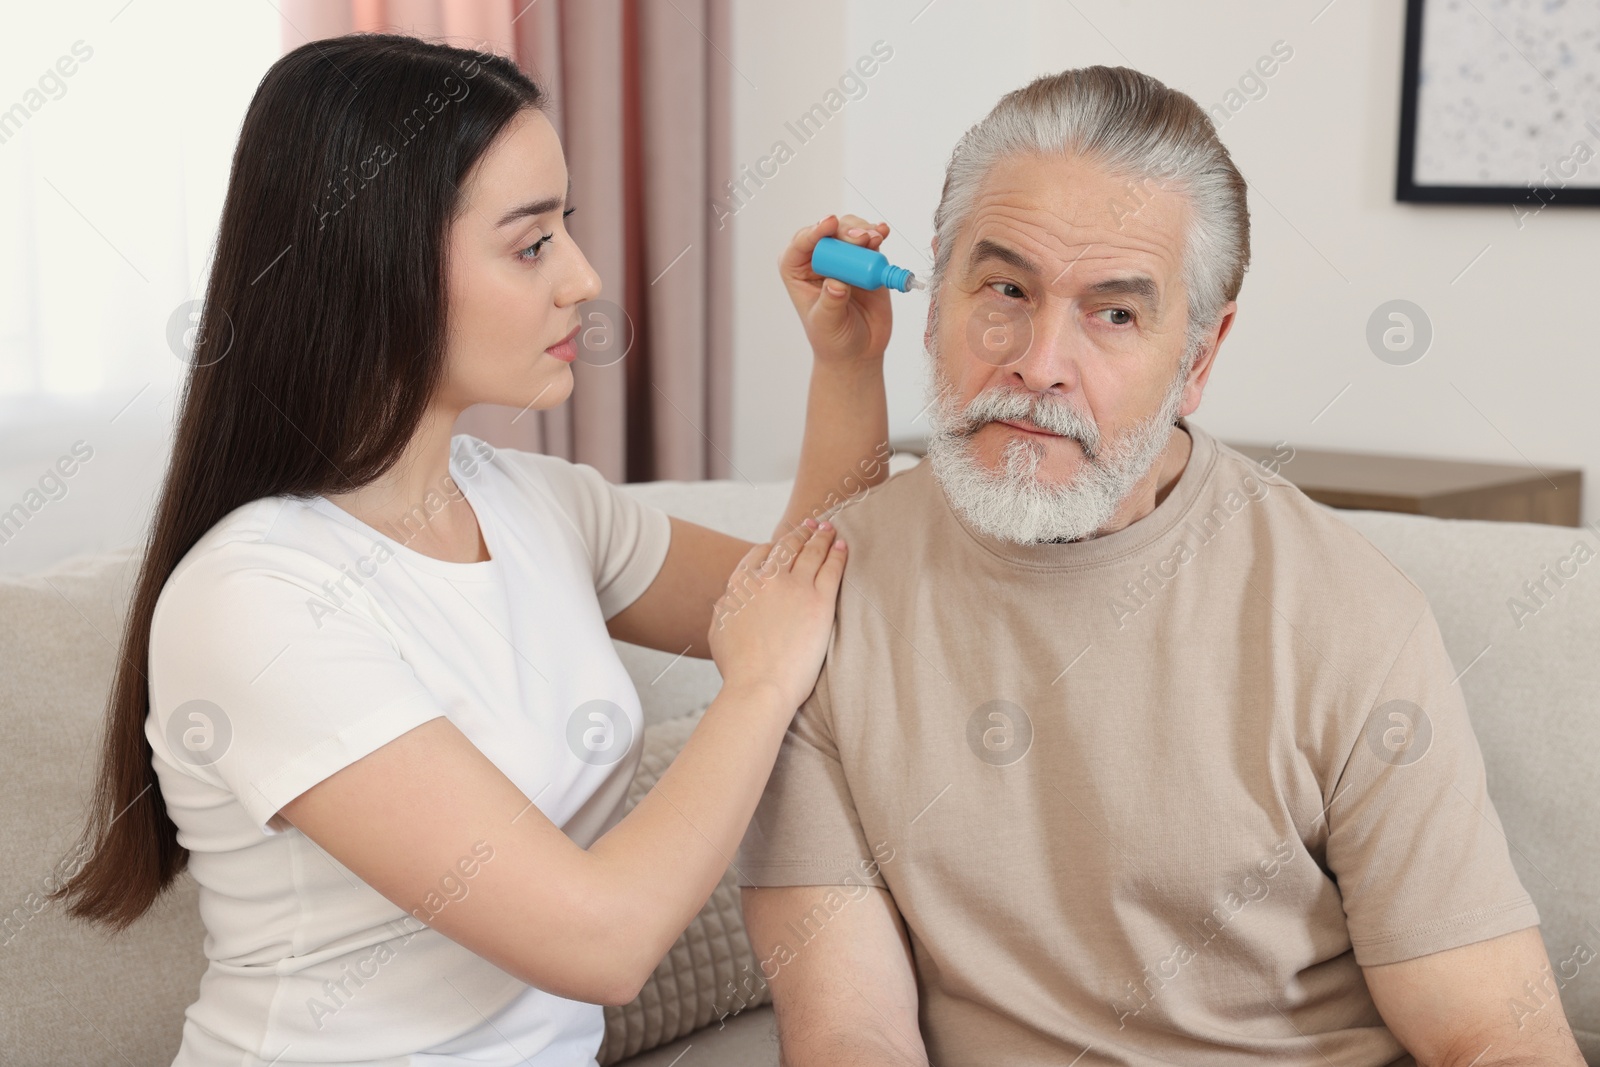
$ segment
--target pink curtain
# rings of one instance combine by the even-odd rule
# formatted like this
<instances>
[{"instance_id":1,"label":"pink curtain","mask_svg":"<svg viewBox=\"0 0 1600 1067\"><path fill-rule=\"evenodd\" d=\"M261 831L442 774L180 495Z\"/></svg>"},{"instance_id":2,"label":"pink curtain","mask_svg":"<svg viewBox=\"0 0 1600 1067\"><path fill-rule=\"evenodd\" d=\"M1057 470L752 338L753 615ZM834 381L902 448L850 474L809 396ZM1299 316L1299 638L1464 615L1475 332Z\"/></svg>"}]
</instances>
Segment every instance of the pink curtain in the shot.
<instances>
[{"instance_id":1,"label":"pink curtain","mask_svg":"<svg viewBox=\"0 0 1600 1067\"><path fill-rule=\"evenodd\" d=\"M579 212L570 219L572 232L603 281L602 297L622 307L633 323L633 345L624 359L607 367L576 363L574 395L560 408L540 413L484 404L464 412L455 426L502 446L545 452L593 465L612 481L728 477L731 396L730 229L719 229L711 207L716 176L729 175L729 63L729 0L672 0L668 3L627 0L283 0L284 51L314 40L356 31L398 32L511 56L552 98L550 116L563 142Z\"/></svg>"}]
</instances>

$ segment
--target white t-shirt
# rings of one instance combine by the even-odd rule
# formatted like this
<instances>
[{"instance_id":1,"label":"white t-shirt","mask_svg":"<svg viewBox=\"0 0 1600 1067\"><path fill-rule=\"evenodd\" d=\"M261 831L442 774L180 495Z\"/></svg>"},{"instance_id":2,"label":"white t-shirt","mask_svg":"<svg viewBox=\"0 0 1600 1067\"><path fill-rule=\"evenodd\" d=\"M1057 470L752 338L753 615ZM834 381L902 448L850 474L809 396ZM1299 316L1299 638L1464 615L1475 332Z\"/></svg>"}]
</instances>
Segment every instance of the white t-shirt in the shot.
<instances>
[{"instance_id":1,"label":"white t-shirt","mask_svg":"<svg viewBox=\"0 0 1600 1067\"><path fill-rule=\"evenodd\" d=\"M585 848L615 823L639 758L642 725L638 696L604 625L650 586L666 555L671 532L666 514L619 491L590 466L490 445L464 433L453 438L450 473L477 515L491 559L468 564L437 560L383 535L323 498L260 498L227 514L187 553L164 585L153 616L149 664L151 710L145 728L163 797L197 883L209 965L186 1019L175 1067L329 1063L415 1067L447 1064L591 1064L603 1036L603 1008L554 996L517 980L394 905L275 813L311 786L425 721L445 715L570 838ZM487 840L442 877L440 892L421 907L431 914L471 891L472 877L494 856ZM413 530L447 500L443 486L417 510Z\"/></svg>"}]
</instances>

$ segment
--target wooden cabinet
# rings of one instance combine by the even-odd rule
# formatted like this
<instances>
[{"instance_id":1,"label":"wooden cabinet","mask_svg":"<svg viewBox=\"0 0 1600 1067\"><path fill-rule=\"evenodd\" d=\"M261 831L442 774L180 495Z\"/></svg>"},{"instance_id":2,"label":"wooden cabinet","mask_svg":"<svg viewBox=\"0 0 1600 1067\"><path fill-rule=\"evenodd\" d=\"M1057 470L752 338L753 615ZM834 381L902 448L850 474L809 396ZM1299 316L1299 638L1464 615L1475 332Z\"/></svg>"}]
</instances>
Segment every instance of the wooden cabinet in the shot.
<instances>
[{"instance_id":1,"label":"wooden cabinet","mask_svg":"<svg viewBox=\"0 0 1600 1067\"><path fill-rule=\"evenodd\" d=\"M1582 471L1575 469L1536 469L1522 465L1297 448L1292 459L1281 464L1279 473L1316 501L1338 508L1389 511L1437 517L1579 526L1581 519ZM1232 447L1254 459L1272 456L1272 446L1230 442Z\"/></svg>"}]
</instances>

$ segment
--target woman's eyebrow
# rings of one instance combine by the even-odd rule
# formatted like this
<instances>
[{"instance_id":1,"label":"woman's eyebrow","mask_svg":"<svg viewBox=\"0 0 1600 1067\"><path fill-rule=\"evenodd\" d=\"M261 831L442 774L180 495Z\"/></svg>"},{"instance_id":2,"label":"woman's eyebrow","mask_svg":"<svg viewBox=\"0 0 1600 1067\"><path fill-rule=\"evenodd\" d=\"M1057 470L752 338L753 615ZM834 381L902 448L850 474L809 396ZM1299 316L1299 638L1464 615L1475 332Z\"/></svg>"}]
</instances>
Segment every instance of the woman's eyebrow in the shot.
<instances>
[{"instance_id":1,"label":"woman's eyebrow","mask_svg":"<svg viewBox=\"0 0 1600 1067\"><path fill-rule=\"evenodd\" d=\"M569 176L566 192L560 197L547 197L524 204L509 211L495 224L497 228L502 227L521 218L545 214L563 205L571 196L571 180Z\"/></svg>"}]
</instances>

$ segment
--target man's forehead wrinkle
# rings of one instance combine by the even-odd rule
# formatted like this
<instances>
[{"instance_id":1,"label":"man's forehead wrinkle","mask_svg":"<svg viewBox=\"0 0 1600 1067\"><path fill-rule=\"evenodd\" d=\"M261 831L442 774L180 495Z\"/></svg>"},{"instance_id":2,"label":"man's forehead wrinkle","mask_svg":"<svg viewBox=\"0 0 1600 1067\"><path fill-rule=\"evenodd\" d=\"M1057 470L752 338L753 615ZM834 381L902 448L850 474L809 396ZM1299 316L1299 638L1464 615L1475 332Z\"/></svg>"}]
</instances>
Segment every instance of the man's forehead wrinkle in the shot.
<instances>
[{"instance_id":1,"label":"man's forehead wrinkle","mask_svg":"<svg viewBox=\"0 0 1600 1067\"><path fill-rule=\"evenodd\" d=\"M1016 218L1018 223L1067 235L1075 250L1095 243L1128 244L1170 259L1180 256L1190 208L1187 196L1169 189L1140 190L1136 197L1123 182L1076 156L1065 161L1022 156L1000 161L990 170L978 195L972 219L992 213ZM1064 256L1063 263L1072 259L1076 251Z\"/></svg>"},{"instance_id":2,"label":"man's forehead wrinkle","mask_svg":"<svg viewBox=\"0 0 1600 1067\"><path fill-rule=\"evenodd\" d=\"M1046 282L1054 285L1070 274L1081 274L1086 264L1121 255L1126 270L1158 276L1165 270L1176 272L1182 249L1158 231L1142 232L1136 227L1118 228L1078 224L1042 207L990 202L978 205L969 223L971 239L962 265L970 271L981 241L985 239L1012 250L1033 261Z\"/></svg>"},{"instance_id":3,"label":"man's forehead wrinkle","mask_svg":"<svg viewBox=\"0 0 1600 1067\"><path fill-rule=\"evenodd\" d=\"M1118 229L1110 198L1079 192L1058 176L1043 176L1035 172L1025 174L1001 164L994 169L977 199L974 218L990 212L1013 217L1019 226L1030 226L1059 235L1075 235L1078 231L1097 228L1108 232Z\"/></svg>"},{"instance_id":4,"label":"man's forehead wrinkle","mask_svg":"<svg viewBox=\"0 0 1600 1067\"><path fill-rule=\"evenodd\" d=\"M970 270L982 243L987 241L1016 253L1034 263L1037 273L1050 277L1056 272L1048 266L1052 260L1068 261L1072 256L1069 243L1054 228L1041 225L1039 221L1014 208L993 204L979 206L970 223L971 241L965 263Z\"/></svg>"},{"instance_id":5,"label":"man's forehead wrinkle","mask_svg":"<svg viewBox=\"0 0 1600 1067\"><path fill-rule=\"evenodd\" d=\"M1069 235L1090 222L1074 209L1080 206L1063 197L1043 197L1037 188L1026 186L989 188L978 199L972 216L975 221L990 218L1006 221L1017 227L1032 229L1044 234Z\"/></svg>"}]
</instances>

